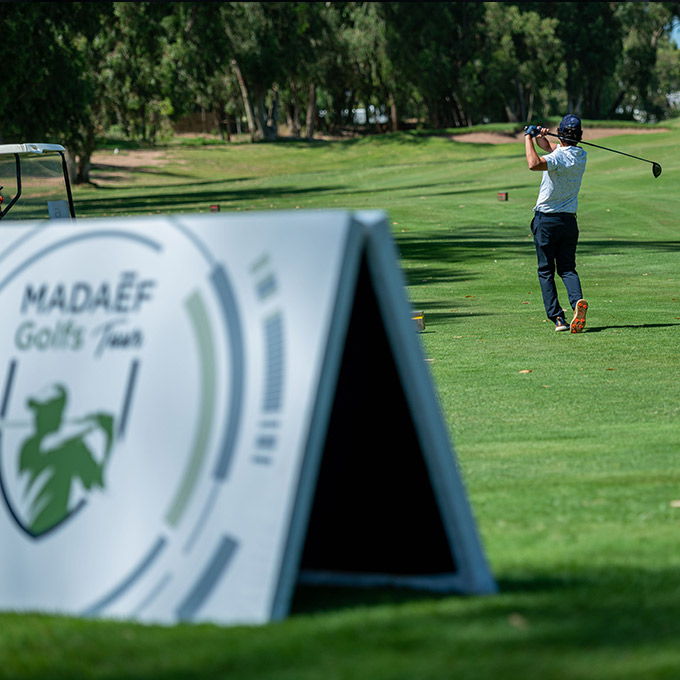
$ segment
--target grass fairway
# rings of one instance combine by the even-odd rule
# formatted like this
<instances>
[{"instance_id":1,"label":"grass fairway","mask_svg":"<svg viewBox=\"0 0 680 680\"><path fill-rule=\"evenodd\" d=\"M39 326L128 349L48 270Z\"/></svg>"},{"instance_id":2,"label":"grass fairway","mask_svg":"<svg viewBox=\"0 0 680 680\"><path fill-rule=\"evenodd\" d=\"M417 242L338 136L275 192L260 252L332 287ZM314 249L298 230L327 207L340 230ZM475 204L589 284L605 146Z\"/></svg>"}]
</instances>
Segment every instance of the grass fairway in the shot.
<instances>
[{"instance_id":1,"label":"grass fairway","mask_svg":"<svg viewBox=\"0 0 680 680\"><path fill-rule=\"evenodd\" d=\"M408 133L338 142L166 147L141 167L130 151L100 153L92 178L102 186L76 188L75 199L79 216L206 211L217 202L223 211L337 208L388 210L414 308L425 310L424 347L500 594L483 598L436 597L403 591L298 591L291 619L263 627L180 626L165 628L37 616L0 615L0 678L224 678L282 680L342 679L403 680L502 678L506 680L605 680L678 678L680 671L680 508L670 504L680 497L680 189L680 125L671 124L667 132L609 137L602 144L660 162L664 174L654 180L651 165L592 148L580 198L578 268L590 310L585 334L556 333L544 316L529 225L541 175L527 171L522 143L491 145L457 143L443 136ZM508 202L496 199L499 191L508 191Z\"/></svg>"}]
</instances>

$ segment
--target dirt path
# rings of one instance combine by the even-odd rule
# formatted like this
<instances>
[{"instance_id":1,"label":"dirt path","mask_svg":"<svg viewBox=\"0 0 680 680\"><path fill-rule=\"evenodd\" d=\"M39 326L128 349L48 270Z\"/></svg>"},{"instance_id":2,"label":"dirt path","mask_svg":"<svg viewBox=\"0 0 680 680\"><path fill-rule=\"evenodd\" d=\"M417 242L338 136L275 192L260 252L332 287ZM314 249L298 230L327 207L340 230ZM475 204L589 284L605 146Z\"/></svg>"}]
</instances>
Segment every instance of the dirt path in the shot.
<instances>
[{"instance_id":1,"label":"dirt path","mask_svg":"<svg viewBox=\"0 0 680 680\"><path fill-rule=\"evenodd\" d=\"M94 183L100 186L114 186L123 182L129 181L130 173L141 168L149 169L142 172L154 172L153 168L160 166L167 160L166 150L149 149L147 150L123 150L116 152L112 150L98 151L93 154L91 160L91 178Z\"/></svg>"}]
</instances>

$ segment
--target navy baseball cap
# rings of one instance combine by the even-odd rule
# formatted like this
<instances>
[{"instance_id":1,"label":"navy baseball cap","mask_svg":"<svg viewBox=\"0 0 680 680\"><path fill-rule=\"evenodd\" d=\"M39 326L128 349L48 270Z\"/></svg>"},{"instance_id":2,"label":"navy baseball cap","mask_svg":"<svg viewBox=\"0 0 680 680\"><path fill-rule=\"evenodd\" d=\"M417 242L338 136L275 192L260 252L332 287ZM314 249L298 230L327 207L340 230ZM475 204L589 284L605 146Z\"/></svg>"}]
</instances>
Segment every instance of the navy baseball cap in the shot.
<instances>
[{"instance_id":1,"label":"navy baseball cap","mask_svg":"<svg viewBox=\"0 0 680 680\"><path fill-rule=\"evenodd\" d=\"M572 139L580 142L582 135L581 121L579 117L573 114L567 114L562 120L558 128L558 136L567 139Z\"/></svg>"},{"instance_id":2,"label":"navy baseball cap","mask_svg":"<svg viewBox=\"0 0 680 680\"><path fill-rule=\"evenodd\" d=\"M581 128L581 120L576 115L572 114L568 114L562 118L559 128Z\"/></svg>"}]
</instances>

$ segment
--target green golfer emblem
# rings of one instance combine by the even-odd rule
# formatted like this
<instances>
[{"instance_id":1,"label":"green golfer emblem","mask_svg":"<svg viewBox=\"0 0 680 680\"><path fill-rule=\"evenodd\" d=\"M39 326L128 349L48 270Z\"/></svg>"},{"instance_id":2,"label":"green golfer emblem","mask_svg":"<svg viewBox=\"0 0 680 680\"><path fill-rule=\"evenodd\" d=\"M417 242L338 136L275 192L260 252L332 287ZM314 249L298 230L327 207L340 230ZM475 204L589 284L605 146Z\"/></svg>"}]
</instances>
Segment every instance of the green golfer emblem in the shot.
<instances>
[{"instance_id":1,"label":"green golfer emblem","mask_svg":"<svg viewBox=\"0 0 680 680\"><path fill-rule=\"evenodd\" d=\"M105 413L94 413L68 422L63 419L68 395L63 385L57 384L43 401L31 397L26 404L33 414L33 432L23 442L20 449L19 472L27 477L24 493L28 504L28 528L33 535L39 535L51 529L63 521L75 510L77 503L73 500L77 493L78 482L86 492L98 487L104 489L104 475L114 440L114 420L112 415Z\"/></svg>"}]
</instances>

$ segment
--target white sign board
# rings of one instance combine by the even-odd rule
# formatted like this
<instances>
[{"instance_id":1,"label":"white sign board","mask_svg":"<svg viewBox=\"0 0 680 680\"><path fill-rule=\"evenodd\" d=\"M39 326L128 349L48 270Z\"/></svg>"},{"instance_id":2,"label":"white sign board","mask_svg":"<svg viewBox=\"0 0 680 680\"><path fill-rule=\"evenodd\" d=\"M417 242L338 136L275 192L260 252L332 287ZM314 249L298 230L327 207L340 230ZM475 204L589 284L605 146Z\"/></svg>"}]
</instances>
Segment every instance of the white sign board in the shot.
<instances>
[{"instance_id":1,"label":"white sign board","mask_svg":"<svg viewBox=\"0 0 680 680\"><path fill-rule=\"evenodd\" d=\"M70 219L71 217L68 201L64 200L55 200L51 201L48 201L48 212L50 219Z\"/></svg>"},{"instance_id":2,"label":"white sign board","mask_svg":"<svg viewBox=\"0 0 680 680\"><path fill-rule=\"evenodd\" d=\"M297 582L400 583L480 594L494 590L411 319L390 235L383 214L333 211L85 220L66 225L4 223L0 235L0 535L0 609L171 622L257 623L286 616Z\"/></svg>"}]
</instances>

